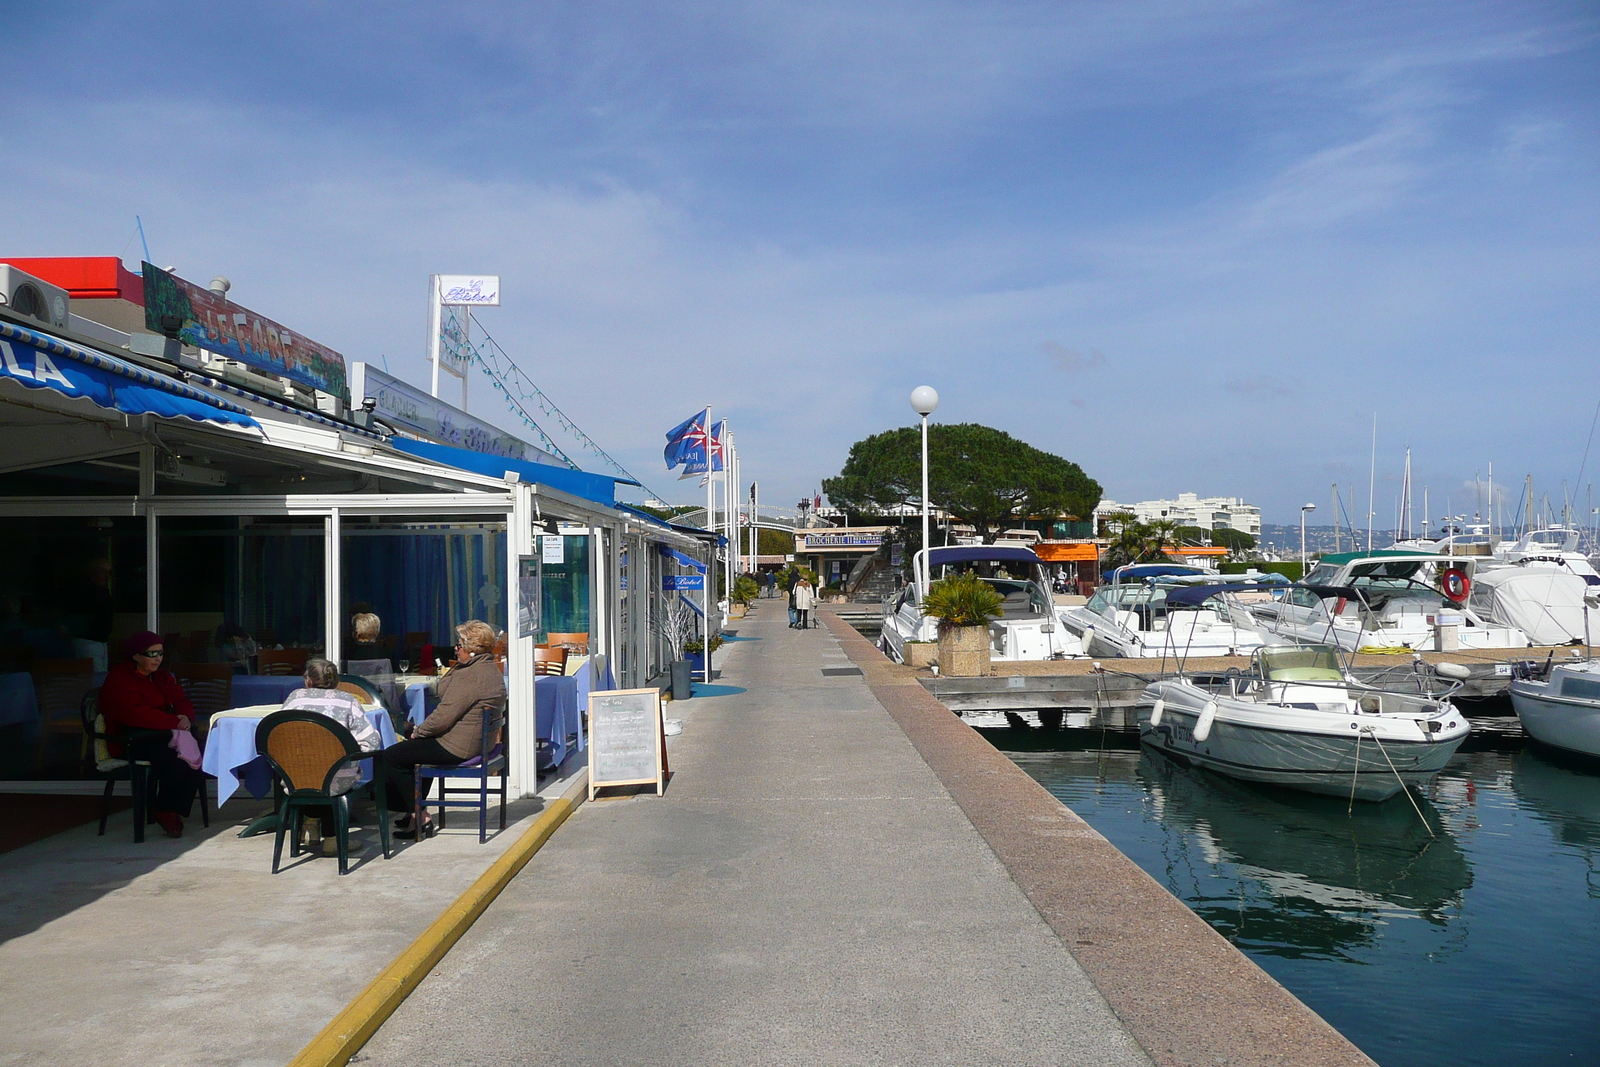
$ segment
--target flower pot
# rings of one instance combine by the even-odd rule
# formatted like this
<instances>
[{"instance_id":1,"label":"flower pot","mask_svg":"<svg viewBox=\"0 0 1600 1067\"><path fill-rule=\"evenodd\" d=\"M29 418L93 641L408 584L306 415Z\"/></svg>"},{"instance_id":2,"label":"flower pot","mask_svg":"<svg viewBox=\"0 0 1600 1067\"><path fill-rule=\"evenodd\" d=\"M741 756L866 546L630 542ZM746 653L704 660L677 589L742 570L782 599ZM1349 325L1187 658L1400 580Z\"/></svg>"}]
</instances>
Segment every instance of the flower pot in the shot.
<instances>
[{"instance_id":1,"label":"flower pot","mask_svg":"<svg viewBox=\"0 0 1600 1067\"><path fill-rule=\"evenodd\" d=\"M672 690L672 696L674 700L688 700L692 695L692 664L688 659L674 660L670 665Z\"/></svg>"},{"instance_id":2,"label":"flower pot","mask_svg":"<svg viewBox=\"0 0 1600 1067\"><path fill-rule=\"evenodd\" d=\"M729 606L728 617L731 619L743 618L748 612L748 605L743 603L735 602Z\"/></svg>"},{"instance_id":3,"label":"flower pot","mask_svg":"<svg viewBox=\"0 0 1600 1067\"><path fill-rule=\"evenodd\" d=\"M704 656L702 652L685 652L685 661L689 664L692 674L697 678L702 677L705 667Z\"/></svg>"},{"instance_id":4,"label":"flower pot","mask_svg":"<svg viewBox=\"0 0 1600 1067\"><path fill-rule=\"evenodd\" d=\"M991 652L990 637L987 626L953 626L941 628L938 646L938 663L940 675L948 677L968 677L987 676L990 669Z\"/></svg>"},{"instance_id":5,"label":"flower pot","mask_svg":"<svg viewBox=\"0 0 1600 1067\"><path fill-rule=\"evenodd\" d=\"M939 648L938 643L930 642L907 642L904 647L904 660L907 665L915 669L925 669L932 666L938 660Z\"/></svg>"}]
</instances>

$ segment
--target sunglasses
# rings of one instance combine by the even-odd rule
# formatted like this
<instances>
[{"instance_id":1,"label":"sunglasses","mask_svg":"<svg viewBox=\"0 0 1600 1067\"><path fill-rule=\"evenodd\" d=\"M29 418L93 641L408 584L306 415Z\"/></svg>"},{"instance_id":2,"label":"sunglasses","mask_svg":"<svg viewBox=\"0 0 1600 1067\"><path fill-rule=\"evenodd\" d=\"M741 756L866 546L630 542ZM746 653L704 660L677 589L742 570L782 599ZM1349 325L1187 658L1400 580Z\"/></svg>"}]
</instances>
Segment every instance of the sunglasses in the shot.
<instances>
[{"instance_id":1,"label":"sunglasses","mask_svg":"<svg viewBox=\"0 0 1600 1067\"><path fill-rule=\"evenodd\" d=\"M160 649L148 650L136 653L136 655L149 658L157 658L164 657L164 650Z\"/></svg>"}]
</instances>

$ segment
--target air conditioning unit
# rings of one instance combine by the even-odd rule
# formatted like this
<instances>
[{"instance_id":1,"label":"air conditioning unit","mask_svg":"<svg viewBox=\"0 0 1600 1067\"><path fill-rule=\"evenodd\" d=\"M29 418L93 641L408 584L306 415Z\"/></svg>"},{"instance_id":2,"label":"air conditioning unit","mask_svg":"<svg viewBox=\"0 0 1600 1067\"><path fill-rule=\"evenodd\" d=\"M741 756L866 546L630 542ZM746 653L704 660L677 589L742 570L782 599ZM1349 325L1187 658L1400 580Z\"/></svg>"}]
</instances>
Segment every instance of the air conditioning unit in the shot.
<instances>
[{"instance_id":1,"label":"air conditioning unit","mask_svg":"<svg viewBox=\"0 0 1600 1067\"><path fill-rule=\"evenodd\" d=\"M70 297L67 291L7 264L0 262L0 304L15 315L55 329L67 329L69 324Z\"/></svg>"}]
</instances>

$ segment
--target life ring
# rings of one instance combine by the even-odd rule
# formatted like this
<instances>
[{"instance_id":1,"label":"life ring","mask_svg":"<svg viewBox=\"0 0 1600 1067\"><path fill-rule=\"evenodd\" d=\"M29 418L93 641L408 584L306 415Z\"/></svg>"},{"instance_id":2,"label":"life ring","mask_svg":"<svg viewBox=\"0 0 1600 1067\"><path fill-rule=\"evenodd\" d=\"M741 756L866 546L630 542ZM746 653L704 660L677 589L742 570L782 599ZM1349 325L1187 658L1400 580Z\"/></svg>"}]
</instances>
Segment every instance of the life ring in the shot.
<instances>
[{"instance_id":1,"label":"life ring","mask_svg":"<svg viewBox=\"0 0 1600 1067\"><path fill-rule=\"evenodd\" d=\"M1464 569L1457 567L1446 568L1441 574L1440 578L1443 595L1452 602L1458 604L1464 603L1468 598L1472 585L1471 581Z\"/></svg>"}]
</instances>

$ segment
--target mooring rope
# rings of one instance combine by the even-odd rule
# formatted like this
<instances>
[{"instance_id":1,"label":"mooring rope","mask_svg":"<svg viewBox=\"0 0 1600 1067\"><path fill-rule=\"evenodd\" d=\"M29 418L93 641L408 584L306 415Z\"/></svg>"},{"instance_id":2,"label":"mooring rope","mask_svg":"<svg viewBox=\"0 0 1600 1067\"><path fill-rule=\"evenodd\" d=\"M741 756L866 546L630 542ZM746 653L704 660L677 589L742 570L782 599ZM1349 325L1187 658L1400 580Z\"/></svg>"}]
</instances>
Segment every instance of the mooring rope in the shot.
<instances>
[{"instance_id":1,"label":"mooring rope","mask_svg":"<svg viewBox=\"0 0 1600 1067\"><path fill-rule=\"evenodd\" d=\"M1405 795L1427 831L1431 837L1437 837L1423 814L1392 761L1388 756L1386 750L1377 736L1374 728L1369 728L1380 751L1401 785L1401 790Z\"/></svg>"}]
</instances>

